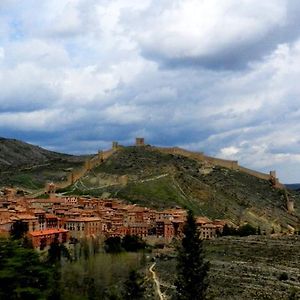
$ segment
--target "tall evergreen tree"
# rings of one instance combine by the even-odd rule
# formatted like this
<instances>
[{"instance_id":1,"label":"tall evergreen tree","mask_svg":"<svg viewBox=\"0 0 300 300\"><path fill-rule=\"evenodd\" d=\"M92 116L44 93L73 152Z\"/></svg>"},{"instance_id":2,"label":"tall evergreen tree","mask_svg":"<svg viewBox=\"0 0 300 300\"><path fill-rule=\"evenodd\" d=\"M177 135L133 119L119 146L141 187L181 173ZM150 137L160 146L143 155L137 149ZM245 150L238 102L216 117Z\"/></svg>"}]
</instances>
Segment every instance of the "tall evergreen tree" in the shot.
<instances>
[{"instance_id":1,"label":"tall evergreen tree","mask_svg":"<svg viewBox=\"0 0 300 300\"><path fill-rule=\"evenodd\" d=\"M175 284L177 292L177 300L201 300L205 299L208 282L207 278L209 267L209 263L204 261L204 257L202 240L200 239L193 213L189 210L186 223L183 230L184 236L181 245L178 250L177 263L177 278Z\"/></svg>"}]
</instances>

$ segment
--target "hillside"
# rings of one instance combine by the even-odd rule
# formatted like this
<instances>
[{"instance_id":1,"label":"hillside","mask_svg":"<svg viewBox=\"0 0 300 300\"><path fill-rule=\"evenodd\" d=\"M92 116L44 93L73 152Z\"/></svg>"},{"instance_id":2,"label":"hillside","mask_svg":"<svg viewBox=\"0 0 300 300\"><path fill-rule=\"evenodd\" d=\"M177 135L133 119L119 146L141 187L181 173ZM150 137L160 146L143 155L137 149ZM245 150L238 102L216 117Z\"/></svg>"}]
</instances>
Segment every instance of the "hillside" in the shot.
<instances>
[{"instance_id":1,"label":"hillside","mask_svg":"<svg viewBox=\"0 0 300 300\"><path fill-rule=\"evenodd\" d=\"M300 288L299 265L300 255L298 250L300 246L300 239L298 236L288 237L281 237L252 236L243 238L237 237L224 237L204 242L205 256L210 262L208 299L230 300L235 299L243 300L250 299L256 300L263 299L299 299L300 293ZM156 261L156 271L159 278L162 283L162 291L170 297L173 293L173 288L165 288L174 286L174 277L169 275L176 273L176 261L175 259L176 253L171 253L162 257ZM291 297L295 293L294 298Z\"/></svg>"},{"instance_id":2,"label":"hillside","mask_svg":"<svg viewBox=\"0 0 300 300\"><path fill-rule=\"evenodd\" d=\"M283 191L275 188L268 181L237 170L233 170L183 156L179 154L169 154L161 152L157 148L149 146L139 147L119 147L117 151L110 153L103 162L99 164L94 160L90 170L83 167L91 156L74 156L53 152L15 140L0 139L0 187L9 186L24 189L36 195L42 193L46 182L53 181L57 183L65 182L62 186L68 186L71 173L79 175L78 180L66 188L60 190L63 194L86 195L105 197L117 197L133 203L160 209L178 206L190 208L198 215L205 215L211 218L227 219L237 225L247 221L269 232L272 227L277 231L299 228L300 204L300 192L289 190L290 197L295 200L295 214L289 214L286 209L286 199Z\"/></svg>"},{"instance_id":3,"label":"hillside","mask_svg":"<svg viewBox=\"0 0 300 300\"><path fill-rule=\"evenodd\" d=\"M118 197L134 203L157 208L165 208L177 205L193 209L195 213L215 218L228 219L237 225L246 221L267 231L274 227L276 231L287 230L289 226L299 227L300 203L299 193L290 190L290 197L294 198L296 210L293 216L286 211L285 205L286 201L282 190L273 188L269 182L244 173L239 171L211 165L178 155L164 154L152 147L147 147L122 147L100 165L93 169L63 192L69 194L89 195L107 197Z\"/></svg>"},{"instance_id":4,"label":"hillside","mask_svg":"<svg viewBox=\"0 0 300 300\"><path fill-rule=\"evenodd\" d=\"M82 165L87 157L83 156L75 156L49 151L37 146L13 139L0 138L0 186L14 186L25 189L34 190L42 188L47 181L59 181L64 180L69 172L69 169L75 168Z\"/></svg>"}]
</instances>

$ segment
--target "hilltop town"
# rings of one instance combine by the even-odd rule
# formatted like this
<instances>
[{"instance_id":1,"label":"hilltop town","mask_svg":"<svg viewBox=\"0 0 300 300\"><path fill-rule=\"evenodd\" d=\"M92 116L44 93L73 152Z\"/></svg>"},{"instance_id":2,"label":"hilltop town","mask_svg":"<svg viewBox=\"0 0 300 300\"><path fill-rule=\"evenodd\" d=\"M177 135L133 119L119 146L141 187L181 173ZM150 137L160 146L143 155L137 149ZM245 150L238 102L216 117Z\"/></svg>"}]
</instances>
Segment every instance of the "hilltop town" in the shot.
<instances>
[{"instance_id":1,"label":"hilltop town","mask_svg":"<svg viewBox=\"0 0 300 300\"><path fill-rule=\"evenodd\" d=\"M174 284L168 273L176 273L176 246L182 238L188 209L194 212L200 239L204 240L205 254L212 266L209 275L210 281L215 283L210 287L209 295L217 299L230 299L233 294L241 295L240 299L255 299L258 293L278 299L288 296L291 287L298 287L298 251L291 257L290 252L299 247L299 216L300 198L298 193L286 189L276 176L275 170L265 174L242 167L237 162L210 157L200 152L193 152L176 147L168 148L147 145L143 138L137 138L134 145L125 147L114 141L110 150L100 151L95 155L73 156L50 152L41 148L17 141L5 140L4 153L10 153L9 158L1 160L5 165L1 171L0 208L0 236L13 236L13 230L19 226L26 229L25 247L32 245L42 257L46 257L53 245L68 249L73 261L62 266L64 293L69 296L68 286L76 286L77 278L85 282L87 260L94 272L91 278L99 278L96 272L103 262L93 260L102 259L109 264L110 255L107 246L108 241L141 239L149 252L148 262L155 260L156 271L161 281L161 288L167 296L173 292L168 288ZM138 267L142 268L142 257L145 253L128 253L120 246L126 258L124 264L128 264L133 254ZM119 270L122 257L112 260ZM252 232L240 237L243 228L248 228ZM82 294L87 289L78 286L76 293ZM281 281L284 268L289 280ZM19 147L26 153L25 158L16 151ZM105 286L113 289L114 279ZM238 278L240 285L232 284L234 278ZM14 239L0 239L12 242ZM82 272L71 268L81 268ZM154 290L150 286L149 295Z\"/></svg>"},{"instance_id":2,"label":"hilltop town","mask_svg":"<svg viewBox=\"0 0 300 300\"><path fill-rule=\"evenodd\" d=\"M168 148L156 147L145 144L144 138L136 138L135 145L131 147L120 146L117 142L112 142L112 148L106 151L100 151L94 156L87 156L79 167L67 169L67 176L53 182L46 181L43 189L34 190L30 193L14 188L4 188L0 201L0 230L2 234L8 234L13 223L18 220L28 224L28 235L32 240L36 248L45 248L57 237L64 242L75 239L132 235L136 235L143 238L170 241L174 238L180 238L186 214L184 207L194 210L198 216L197 221L201 238L208 239L214 238L222 229L225 223L238 226L249 222L256 227L262 226L263 231L271 232L275 227L276 231L294 232L299 222L295 205L296 195L290 196L273 171L268 174L257 172L240 166L238 162L210 157L200 152L193 152L176 147ZM34 164L20 170L26 175L39 169ZM49 171L42 169L36 174L41 177ZM62 161L58 154L54 152L55 160ZM52 155L42 149L42 153L48 157ZM78 158L67 157L68 160L78 160ZM272 221L277 214L277 223ZM33 151L40 151L35 147ZM241 208L237 210L237 203ZM265 202L266 208L262 208ZM271 202L273 208L269 207Z\"/></svg>"},{"instance_id":3,"label":"hilltop town","mask_svg":"<svg viewBox=\"0 0 300 300\"><path fill-rule=\"evenodd\" d=\"M56 196L55 192L54 185L50 183L49 187L49 199L28 198L17 195L14 189L5 189L4 194L0 199L0 230L1 234L8 235L14 222L21 221L27 225L28 229L27 235L32 241L34 247L43 250L48 246L56 239L63 243L84 238L114 237L118 236L133 235L146 239L170 241L174 238L180 238L182 235L183 225L187 214L186 210L180 208L176 208L159 211L136 205L127 204L118 199L104 199L73 197L64 197ZM225 222L221 220L216 220L212 221L205 217L198 217L197 222L200 232L200 237L204 239L210 239L216 237L217 232L221 232Z\"/></svg>"}]
</instances>

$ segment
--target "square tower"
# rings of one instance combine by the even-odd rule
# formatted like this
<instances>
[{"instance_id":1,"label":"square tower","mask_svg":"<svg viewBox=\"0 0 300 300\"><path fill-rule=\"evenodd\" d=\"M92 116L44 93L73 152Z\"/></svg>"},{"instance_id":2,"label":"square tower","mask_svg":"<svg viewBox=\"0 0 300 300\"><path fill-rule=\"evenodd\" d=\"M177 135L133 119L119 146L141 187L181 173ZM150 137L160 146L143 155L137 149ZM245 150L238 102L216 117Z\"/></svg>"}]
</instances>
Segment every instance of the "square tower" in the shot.
<instances>
[{"instance_id":1,"label":"square tower","mask_svg":"<svg viewBox=\"0 0 300 300\"><path fill-rule=\"evenodd\" d=\"M145 145L144 140L144 138L138 138L137 136L135 144L137 146L144 146Z\"/></svg>"}]
</instances>

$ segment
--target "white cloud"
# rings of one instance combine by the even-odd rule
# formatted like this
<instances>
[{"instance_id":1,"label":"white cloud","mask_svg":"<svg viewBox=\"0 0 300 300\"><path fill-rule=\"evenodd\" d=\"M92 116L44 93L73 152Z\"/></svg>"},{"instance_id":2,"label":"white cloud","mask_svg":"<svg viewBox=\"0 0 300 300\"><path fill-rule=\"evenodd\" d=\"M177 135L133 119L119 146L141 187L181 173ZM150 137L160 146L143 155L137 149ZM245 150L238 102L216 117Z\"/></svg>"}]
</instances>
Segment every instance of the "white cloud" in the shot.
<instances>
[{"instance_id":1,"label":"white cloud","mask_svg":"<svg viewBox=\"0 0 300 300\"><path fill-rule=\"evenodd\" d=\"M143 135L149 138L150 143L169 145L181 145L213 155L239 160L242 165L265 171L274 167L279 168L279 174L289 181L298 180L292 166L299 169L300 165L299 157L300 131L299 124L300 36L291 16L291 4L297 11L295 2L286 0L256 1L211 0L123 1L68 0L40 1L29 0L23 3L10 5L0 17L0 38L0 134L25 134L37 143L70 152L78 145L78 151L90 151L94 147L106 147L113 138L126 143L136 135ZM230 68L237 62L237 68ZM240 68L243 63L248 68Z\"/></svg>"},{"instance_id":2,"label":"white cloud","mask_svg":"<svg viewBox=\"0 0 300 300\"><path fill-rule=\"evenodd\" d=\"M144 52L148 57L156 57L160 60L168 60L189 59L195 62L195 59L210 58L224 56L230 56L230 52L236 52L236 49L246 52L248 47L252 46L256 43L262 43L264 38L273 31L275 31L286 25L287 15L287 2L283 0L269 1L243 1L225 0L221 2L217 0L207 0L199 1L195 0L177 1L171 1L159 2L153 1L152 11L147 9L142 15L136 14L137 26L133 30L134 34L141 45Z\"/></svg>"},{"instance_id":3,"label":"white cloud","mask_svg":"<svg viewBox=\"0 0 300 300\"><path fill-rule=\"evenodd\" d=\"M0 47L0 63L5 57L5 53L4 48Z\"/></svg>"},{"instance_id":4,"label":"white cloud","mask_svg":"<svg viewBox=\"0 0 300 300\"><path fill-rule=\"evenodd\" d=\"M220 149L220 156L226 158L231 158L235 156L236 156L239 151L239 149L237 147L231 146L229 147L228 147Z\"/></svg>"}]
</instances>

